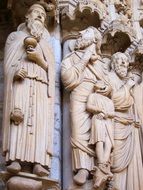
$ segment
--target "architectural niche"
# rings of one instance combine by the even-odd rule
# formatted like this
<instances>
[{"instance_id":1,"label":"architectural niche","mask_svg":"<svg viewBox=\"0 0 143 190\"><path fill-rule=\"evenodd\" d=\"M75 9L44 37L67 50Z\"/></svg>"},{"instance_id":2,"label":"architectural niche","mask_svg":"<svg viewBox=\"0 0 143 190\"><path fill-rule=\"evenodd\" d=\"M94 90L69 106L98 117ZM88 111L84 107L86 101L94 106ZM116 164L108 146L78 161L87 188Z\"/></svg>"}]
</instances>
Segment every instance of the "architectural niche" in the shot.
<instances>
[{"instance_id":1,"label":"architectural niche","mask_svg":"<svg viewBox=\"0 0 143 190\"><path fill-rule=\"evenodd\" d=\"M61 19L61 23L62 29L63 39L66 38L66 34L69 35L69 33L73 33L74 36L79 30L83 30L89 26L93 26L97 28L99 28L101 25L102 20L107 16L107 9L105 5L100 1L96 1L90 0L92 1L78 1L75 3L74 1L70 1L66 3L63 4L61 0L59 3L60 7Z\"/></svg>"},{"instance_id":2,"label":"architectural niche","mask_svg":"<svg viewBox=\"0 0 143 190\"><path fill-rule=\"evenodd\" d=\"M104 31L103 33L102 50L103 54L105 52L111 55L116 52L121 51L119 52L124 52L131 44L135 39L135 33L134 29L130 26L126 25L119 20L115 20L110 23Z\"/></svg>"}]
</instances>

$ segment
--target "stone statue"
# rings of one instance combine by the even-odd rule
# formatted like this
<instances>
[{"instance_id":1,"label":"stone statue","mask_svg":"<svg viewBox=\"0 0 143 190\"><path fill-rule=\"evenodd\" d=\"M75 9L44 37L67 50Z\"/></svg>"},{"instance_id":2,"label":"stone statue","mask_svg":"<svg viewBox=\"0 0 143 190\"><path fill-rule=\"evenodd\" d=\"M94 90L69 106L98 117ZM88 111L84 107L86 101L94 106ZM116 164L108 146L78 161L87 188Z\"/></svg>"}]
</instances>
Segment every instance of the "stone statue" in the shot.
<instances>
[{"instance_id":1,"label":"stone statue","mask_svg":"<svg viewBox=\"0 0 143 190\"><path fill-rule=\"evenodd\" d=\"M89 95L87 103L87 110L92 113L93 113L91 131L89 145L95 146L95 154L97 158L97 168L95 165L94 180L94 188L97 188L101 186L102 182L112 178L114 176L113 175L110 170L111 160L110 158L111 154L114 144L114 121L113 119L115 114L114 111L114 105L112 100L108 97L111 92L111 88L104 82L99 80L95 83L95 92Z\"/></svg>"},{"instance_id":2,"label":"stone statue","mask_svg":"<svg viewBox=\"0 0 143 190\"><path fill-rule=\"evenodd\" d=\"M135 114L136 114L139 119L139 120L141 124L141 126L139 130L140 130L140 139L141 147L142 159L143 161L143 81L142 79L140 83L140 80L139 83L134 87L133 92L134 99L136 107L136 111L137 110ZM141 72L140 71L142 72L142 68L139 72L136 72L141 79L143 78L143 73L139 73Z\"/></svg>"},{"instance_id":3,"label":"stone statue","mask_svg":"<svg viewBox=\"0 0 143 190\"><path fill-rule=\"evenodd\" d=\"M79 38L75 41L75 51L74 51L65 57L62 63L62 68L61 72L62 78L63 83L66 89L70 91L70 101L71 123L72 132L71 137L72 150L73 162L73 171L77 173L74 177L74 182L80 185L85 184L89 176L90 171L92 170L94 166L95 154L94 150L89 147L90 134L91 126L91 121L92 113L87 111L87 101L90 94L94 92L94 87L98 79L103 79L104 81L105 76L102 71L103 63L99 55L100 55L101 35L98 30L93 27L90 27L85 30L80 32Z\"/></svg>"},{"instance_id":4,"label":"stone statue","mask_svg":"<svg viewBox=\"0 0 143 190\"><path fill-rule=\"evenodd\" d=\"M54 117L54 102L55 80L54 58L52 50L50 46L50 35L44 25L46 18L46 12L43 6L39 4L34 4L29 9L25 17L26 18L26 22L18 27L17 31L10 34L7 40L5 48L4 68L5 82L5 99L4 104L3 127L3 152L6 158L7 164L7 172L17 173L23 171L23 167L29 164L33 165L33 173L40 176L47 176L49 173L51 165L53 137Z\"/></svg>"},{"instance_id":5,"label":"stone statue","mask_svg":"<svg viewBox=\"0 0 143 190\"><path fill-rule=\"evenodd\" d=\"M114 175L114 185L115 189L122 190L141 190L143 186L143 168L141 156L141 148L139 140L139 125L138 121L135 116L135 109L134 100L132 94L132 89L137 82L137 77L133 76L132 77L128 76L128 72L129 64L128 57L123 53L117 52L112 56L111 65L111 70L109 76L109 82L112 88L112 93L111 98L114 104L115 109L114 126L114 142L112 171Z\"/></svg>"}]
</instances>

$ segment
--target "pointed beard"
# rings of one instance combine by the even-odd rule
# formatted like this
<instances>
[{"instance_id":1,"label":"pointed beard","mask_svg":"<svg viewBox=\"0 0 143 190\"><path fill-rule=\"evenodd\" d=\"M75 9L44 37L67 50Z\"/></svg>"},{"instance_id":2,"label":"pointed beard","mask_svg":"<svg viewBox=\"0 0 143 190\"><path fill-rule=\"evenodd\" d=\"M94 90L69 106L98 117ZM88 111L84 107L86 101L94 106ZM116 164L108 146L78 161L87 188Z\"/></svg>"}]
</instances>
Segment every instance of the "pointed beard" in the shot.
<instances>
[{"instance_id":1,"label":"pointed beard","mask_svg":"<svg viewBox=\"0 0 143 190\"><path fill-rule=\"evenodd\" d=\"M116 64L115 71L120 78L125 78L127 75L127 68L123 68L117 65Z\"/></svg>"},{"instance_id":2,"label":"pointed beard","mask_svg":"<svg viewBox=\"0 0 143 190\"><path fill-rule=\"evenodd\" d=\"M30 33L30 34L36 38L40 39L43 33L44 29L44 24L37 20L29 18L27 21L27 27Z\"/></svg>"}]
</instances>

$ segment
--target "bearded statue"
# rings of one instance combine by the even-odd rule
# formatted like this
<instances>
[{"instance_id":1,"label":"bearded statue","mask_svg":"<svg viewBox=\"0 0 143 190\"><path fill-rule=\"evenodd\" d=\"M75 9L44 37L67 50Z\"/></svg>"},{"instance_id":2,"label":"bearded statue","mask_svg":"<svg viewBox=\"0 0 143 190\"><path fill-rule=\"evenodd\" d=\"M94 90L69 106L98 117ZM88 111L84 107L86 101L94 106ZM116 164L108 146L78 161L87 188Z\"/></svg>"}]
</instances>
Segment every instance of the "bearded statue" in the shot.
<instances>
[{"instance_id":1,"label":"bearded statue","mask_svg":"<svg viewBox=\"0 0 143 190\"><path fill-rule=\"evenodd\" d=\"M3 121L3 151L7 164L7 171L15 174L23 170L26 165L33 169L33 173L39 176L46 176L49 174L51 166L51 161L53 149L52 147L53 143L54 112L54 95L55 81L54 58L52 50L50 46L50 37L49 33L45 27L46 12L43 6L39 4L34 4L29 9L25 17L27 21L18 27L17 31L10 34L6 42L4 64L5 88L4 112Z\"/></svg>"}]
</instances>

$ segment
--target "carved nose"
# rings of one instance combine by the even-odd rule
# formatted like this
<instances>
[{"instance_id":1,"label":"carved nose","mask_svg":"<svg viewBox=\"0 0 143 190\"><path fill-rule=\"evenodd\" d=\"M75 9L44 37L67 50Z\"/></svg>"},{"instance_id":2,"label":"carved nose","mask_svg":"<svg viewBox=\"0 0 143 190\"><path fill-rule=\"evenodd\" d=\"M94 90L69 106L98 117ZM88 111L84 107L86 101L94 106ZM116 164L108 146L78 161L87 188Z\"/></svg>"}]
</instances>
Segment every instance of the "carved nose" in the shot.
<instances>
[{"instance_id":1,"label":"carved nose","mask_svg":"<svg viewBox=\"0 0 143 190\"><path fill-rule=\"evenodd\" d=\"M39 16L37 17L41 19L41 15L37 15Z\"/></svg>"}]
</instances>

